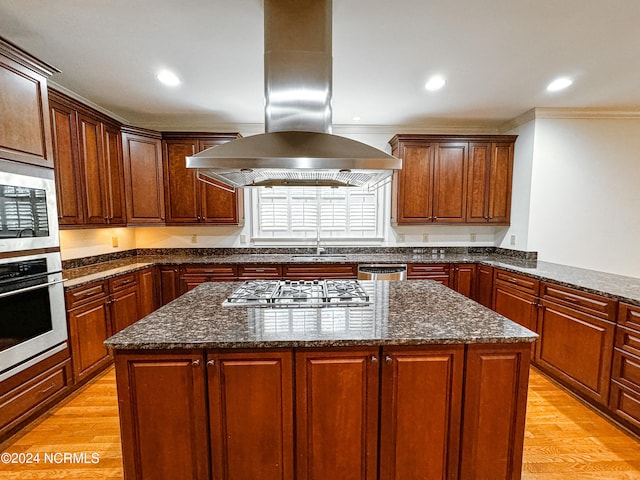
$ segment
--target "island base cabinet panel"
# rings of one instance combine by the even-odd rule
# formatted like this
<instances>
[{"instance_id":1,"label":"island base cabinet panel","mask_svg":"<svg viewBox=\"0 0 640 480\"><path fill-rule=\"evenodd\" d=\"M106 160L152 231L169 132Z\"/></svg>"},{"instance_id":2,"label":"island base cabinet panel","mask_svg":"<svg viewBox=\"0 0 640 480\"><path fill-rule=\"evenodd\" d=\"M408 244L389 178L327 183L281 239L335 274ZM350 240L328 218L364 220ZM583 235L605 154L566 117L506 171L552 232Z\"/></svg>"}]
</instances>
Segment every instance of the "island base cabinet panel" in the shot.
<instances>
[{"instance_id":1,"label":"island base cabinet panel","mask_svg":"<svg viewBox=\"0 0 640 480\"><path fill-rule=\"evenodd\" d=\"M522 460L528 380L530 360L530 344L511 344L490 346L484 345L471 345L467 346L460 471L460 480L517 480L521 478Z\"/></svg>"},{"instance_id":2,"label":"island base cabinet panel","mask_svg":"<svg viewBox=\"0 0 640 480\"><path fill-rule=\"evenodd\" d=\"M263 480L293 480L294 465L293 440L293 367L292 352L257 352L210 354L207 358L212 467L214 480L258 479Z\"/></svg>"},{"instance_id":3,"label":"island base cabinet panel","mask_svg":"<svg viewBox=\"0 0 640 480\"><path fill-rule=\"evenodd\" d=\"M383 351L380 451L380 480L422 479L447 480L458 478L458 470L464 353L463 346L437 347L415 349L387 349Z\"/></svg>"},{"instance_id":4,"label":"island base cabinet panel","mask_svg":"<svg viewBox=\"0 0 640 480\"><path fill-rule=\"evenodd\" d=\"M210 478L207 418L206 409L206 380L203 353L176 352L150 355L117 353L115 357L123 457L125 480L206 480Z\"/></svg>"},{"instance_id":5,"label":"island base cabinet panel","mask_svg":"<svg viewBox=\"0 0 640 480\"><path fill-rule=\"evenodd\" d=\"M354 350L330 350L298 351L295 358L296 366L296 420L297 480L325 480L330 479L353 480L373 480L377 478L378 414L378 399L379 373L378 348L365 348Z\"/></svg>"},{"instance_id":6,"label":"island base cabinet panel","mask_svg":"<svg viewBox=\"0 0 640 480\"><path fill-rule=\"evenodd\" d=\"M608 402L615 324L544 300L540 322L540 343L537 360L537 365L558 380L579 392L584 396L606 407Z\"/></svg>"}]
</instances>

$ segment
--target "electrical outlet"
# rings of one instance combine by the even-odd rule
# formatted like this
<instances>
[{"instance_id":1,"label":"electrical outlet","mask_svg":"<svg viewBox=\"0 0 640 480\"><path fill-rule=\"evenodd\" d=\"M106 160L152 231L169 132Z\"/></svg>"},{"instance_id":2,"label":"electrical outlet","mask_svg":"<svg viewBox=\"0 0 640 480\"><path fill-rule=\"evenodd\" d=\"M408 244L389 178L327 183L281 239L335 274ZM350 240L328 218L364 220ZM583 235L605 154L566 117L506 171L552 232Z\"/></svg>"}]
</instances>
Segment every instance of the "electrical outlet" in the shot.
<instances>
[{"instance_id":1,"label":"electrical outlet","mask_svg":"<svg viewBox=\"0 0 640 480\"><path fill-rule=\"evenodd\" d=\"M193 244L197 244L197 234L192 234L191 239L191 243Z\"/></svg>"},{"instance_id":2,"label":"electrical outlet","mask_svg":"<svg viewBox=\"0 0 640 480\"><path fill-rule=\"evenodd\" d=\"M247 242L247 236L245 234L241 234L239 238L240 244L246 244Z\"/></svg>"},{"instance_id":3,"label":"electrical outlet","mask_svg":"<svg viewBox=\"0 0 640 480\"><path fill-rule=\"evenodd\" d=\"M405 234L398 234L397 239L397 241L401 243L405 242Z\"/></svg>"},{"instance_id":4,"label":"electrical outlet","mask_svg":"<svg viewBox=\"0 0 640 480\"><path fill-rule=\"evenodd\" d=\"M472 242L476 242L476 233L471 233L470 236L470 241Z\"/></svg>"},{"instance_id":5,"label":"electrical outlet","mask_svg":"<svg viewBox=\"0 0 640 480\"><path fill-rule=\"evenodd\" d=\"M517 241L517 236L514 234L512 234L510 238L510 244L512 245L516 245Z\"/></svg>"},{"instance_id":6,"label":"electrical outlet","mask_svg":"<svg viewBox=\"0 0 640 480\"><path fill-rule=\"evenodd\" d=\"M117 248L119 244L119 240L117 236L113 236L111 239L113 248Z\"/></svg>"},{"instance_id":7,"label":"electrical outlet","mask_svg":"<svg viewBox=\"0 0 640 480\"><path fill-rule=\"evenodd\" d=\"M429 240L429 234L425 233L422 236L423 243L424 242L428 242Z\"/></svg>"}]
</instances>

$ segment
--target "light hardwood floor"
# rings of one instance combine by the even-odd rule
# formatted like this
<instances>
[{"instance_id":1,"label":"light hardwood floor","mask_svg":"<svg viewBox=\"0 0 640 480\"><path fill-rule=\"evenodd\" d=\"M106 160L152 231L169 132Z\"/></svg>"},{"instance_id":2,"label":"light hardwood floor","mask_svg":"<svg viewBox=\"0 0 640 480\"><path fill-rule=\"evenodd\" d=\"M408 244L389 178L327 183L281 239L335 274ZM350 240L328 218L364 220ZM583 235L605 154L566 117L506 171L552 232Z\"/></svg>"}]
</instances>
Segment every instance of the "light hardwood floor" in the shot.
<instances>
[{"instance_id":1,"label":"light hardwood floor","mask_svg":"<svg viewBox=\"0 0 640 480\"><path fill-rule=\"evenodd\" d=\"M530 383L522 480L640 480L640 442L618 429L591 410L557 387L532 368ZM63 479L86 480L122 480L121 456L114 370L111 368L26 428L0 445L0 453L40 453L40 464L0 464L0 480L44 480ZM57 453L86 454L88 462L92 461L91 453L97 453L100 460L96 463L47 463L43 461L45 453L52 454Z\"/></svg>"}]
</instances>

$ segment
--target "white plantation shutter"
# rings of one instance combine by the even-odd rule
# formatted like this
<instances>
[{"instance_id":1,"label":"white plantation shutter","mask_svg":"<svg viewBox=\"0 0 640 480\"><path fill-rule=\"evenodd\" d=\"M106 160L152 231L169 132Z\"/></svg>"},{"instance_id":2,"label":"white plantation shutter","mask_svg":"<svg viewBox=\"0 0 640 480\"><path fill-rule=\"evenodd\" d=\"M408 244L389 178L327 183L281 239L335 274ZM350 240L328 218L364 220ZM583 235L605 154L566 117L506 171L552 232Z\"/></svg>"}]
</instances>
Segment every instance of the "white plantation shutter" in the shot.
<instances>
[{"instance_id":1,"label":"white plantation shutter","mask_svg":"<svg viewBox=\"0 0 640 480\"><path fill-rule=\"evenodd\" d=\"M377 239L382 237L382 191L378 190L369 191L355 188L303 187L275 187L252 189L252 201L254 206L253 233L254 239L315 239L319 231L322 239Z\"/></svg>"}]
</instances>

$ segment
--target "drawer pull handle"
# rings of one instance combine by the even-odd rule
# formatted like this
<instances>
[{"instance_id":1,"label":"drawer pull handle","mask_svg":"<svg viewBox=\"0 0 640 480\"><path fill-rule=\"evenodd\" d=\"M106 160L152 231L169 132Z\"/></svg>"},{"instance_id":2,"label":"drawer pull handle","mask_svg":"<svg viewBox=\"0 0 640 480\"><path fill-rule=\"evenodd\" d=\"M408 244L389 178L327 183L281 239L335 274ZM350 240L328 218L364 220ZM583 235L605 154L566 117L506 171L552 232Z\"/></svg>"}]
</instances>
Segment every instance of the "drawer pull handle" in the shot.
<instances>
[{"instance_id":1,"label":"drawer pull handle","mask_svg":"<svg viewBox=\"0 0 640 480\"><path fill-rule=\"evenodd\" d=\"M200 360L194 360L192 361L192 365L195 369L195 367L199 367L200 365Z\"/></svg>"},{"instance_id":2,"label":"drawer pull handle","mask_svg":"<svg viewBox=\"0 0 640 480\"><path fill-rule=\"evenodd\" d=\"M55 383L51 383L49 386L41 391L42 394L45 394L55 388L56 388L56 384Z\"/></svg>"}]
</instances>

